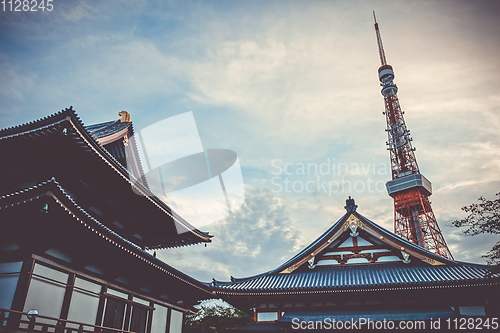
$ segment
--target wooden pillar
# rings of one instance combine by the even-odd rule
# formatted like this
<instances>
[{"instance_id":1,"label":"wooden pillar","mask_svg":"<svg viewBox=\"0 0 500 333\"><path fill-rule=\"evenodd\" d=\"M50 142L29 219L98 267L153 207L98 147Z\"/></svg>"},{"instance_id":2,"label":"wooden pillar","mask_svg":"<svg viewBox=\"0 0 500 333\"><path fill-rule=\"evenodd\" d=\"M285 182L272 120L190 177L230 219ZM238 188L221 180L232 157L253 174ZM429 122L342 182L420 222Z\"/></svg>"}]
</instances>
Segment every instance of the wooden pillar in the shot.
<instances>
[{"instance_id":1,"label":"wooden pillar","mask_svg":"<svg viewBox=\"0 0 500 333\"><path fill-rule=\"evenodd\" d=\"M185 315L187 314L183 313L182 314L181 328L181 332L184 332L185 322Z\"/></svg>"},{"instance_id":2,"label":"wooden pillar","mask_svg":"<svg viewBox=\"0 0 500 333\"><path fill-rule=\"evenodd\" d=\"M11 308L12 310L23 311L24 306L28 292L29 286L31 280L31 276L33 272L35 261L31 257L23 262L17 285L14 296Z\"/></svg>"},{"instance_id":3,"label":"wooden pillar","mask_svg":"<svg viewBox=\"0 0 500 333\"><path fill-rule=\"evenodd\" d=\"M75 281L75 274L73 273L69 273L66 290L65 293L62 306L60 317L62 319L67 319L68 317L69 309Z\"/></svg>"},{"instance_id":4,"label":"wooden pillar","mask_svg":"<svg viewBox=\"0 0 500 333\"><path fill-rule=\"evenodd\" d=\"M23 262L21 270L11 306L11 310L23 311L28 292L31 279L35 263L34 259L30 257ZM21 315L17 314L9 313L9 319L7 324L8 330L16 330L19 326L19 322L21 319Z\"/></svg>"},{"instance_id":5,"label":"wooden pillar","mask_svg":"<svg viewBox=\"0 0 500 333\"><path fill-rule=\"evenodd\" d=\"M104 284L101 288L100 298L99 301L98 308L95 325L100 326L102 326L102 320L103 320L106 297L104 295L107 291L107 286L105 285Z\"/></svg>"},{"instance_id":6,"label":"wooden pillar","mask_svg":"<svg viewBox=\"0 0 500 333\"><path fill-rule=\"evenodd\" d=\"M125 318L122 329L123 328L125 330L130 330L130 317L132 310L132 304L131 302L127 302L125 306ZM128 300L132 302L133 298L132 294L129 294L128 296Z\"/></svg>"},{"instance_id":7,"label":"wooden pillar","mask_svg":"<svg viewBox=\"0 0 500 333\"><path fill-rule=\"evenodd\" d=\"M154 310L148 310L149 315L147 317L146 329L145 331L146 333L150 333L151 331L153 315L154 315ZM150 301L149 306L153 308L154 308L154 302Z\"/></svg>"},{"instance_id":8,"label":"wooden pillar","mask_svg":"<svg viewBox=\"0 0 500 333\"><path fill-rule=\"evenodd\" d=\"M166 329L166 333L169 333L170 331L171 316L172 310L171 308L168 308L167 315Z\"/></svg>"}]
</instances>

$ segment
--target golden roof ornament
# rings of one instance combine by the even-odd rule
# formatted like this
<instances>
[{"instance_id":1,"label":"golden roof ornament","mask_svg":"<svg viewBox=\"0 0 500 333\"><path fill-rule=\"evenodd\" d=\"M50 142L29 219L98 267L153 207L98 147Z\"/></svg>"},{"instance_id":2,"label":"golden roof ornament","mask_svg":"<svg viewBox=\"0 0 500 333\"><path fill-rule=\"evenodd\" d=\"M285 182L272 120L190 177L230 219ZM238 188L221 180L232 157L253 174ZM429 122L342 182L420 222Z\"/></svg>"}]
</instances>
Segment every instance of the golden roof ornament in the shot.
<instances>
[{"instance_id":1,"label":"golden roof ornament","mask_svg":"<svg viewBox=\"0 0 500 333\"><path fill-rule=\"evenodd\" d=\"M126 111L122 111L117 114L122 117L118 120L121 122L130 122L130 114Z\"/></svg>"}]
</instances>

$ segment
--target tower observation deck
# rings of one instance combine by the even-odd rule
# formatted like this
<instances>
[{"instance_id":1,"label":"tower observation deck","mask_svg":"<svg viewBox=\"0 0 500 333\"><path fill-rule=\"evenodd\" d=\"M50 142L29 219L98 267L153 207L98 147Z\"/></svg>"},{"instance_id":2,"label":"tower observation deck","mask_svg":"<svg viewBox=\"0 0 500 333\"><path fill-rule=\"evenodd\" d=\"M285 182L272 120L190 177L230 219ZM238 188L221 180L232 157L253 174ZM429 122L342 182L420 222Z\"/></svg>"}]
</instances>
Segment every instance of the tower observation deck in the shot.
<instances>
[{"instance_id":1,"label":"tower observation deck","mask_svg":"<svg viewBox=\"0 0 500 333\"><path fill-rule=\"evenodd\" d=\"M452 255L448 248L435 217L429 200L432 190L431 182L420 173L412 144L412 139L405 123L404 116L397 94L398 88L394 82L395 75L392 66L387 63L378 24L373 12L381 66L378 70L379 81L382 87L381 92L384 98L385 108L384 114L386 118L388 138L387 145L390 153L392 180L386 183L387 192L394 200L394 233L437 254L449 259L453 259Z\"/></svg>"}]
</instances>

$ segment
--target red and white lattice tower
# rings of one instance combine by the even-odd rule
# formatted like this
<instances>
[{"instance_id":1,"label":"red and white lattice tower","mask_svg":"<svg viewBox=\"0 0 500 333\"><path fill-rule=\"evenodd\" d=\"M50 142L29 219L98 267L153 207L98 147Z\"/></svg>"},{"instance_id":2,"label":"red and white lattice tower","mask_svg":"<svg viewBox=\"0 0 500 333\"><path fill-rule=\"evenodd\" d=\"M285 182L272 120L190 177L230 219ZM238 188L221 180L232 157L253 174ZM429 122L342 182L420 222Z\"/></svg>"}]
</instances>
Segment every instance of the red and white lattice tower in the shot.
<instances>
[{"instance_id":1,"label":"red and white lattice tower","mask_svg":"<svg viewBox=\"0 0 500 333\"><path fill-rule=\"evenodd\" d=\"M394 200L394 233L435 253L449 259L453 259L439 227L430 204L429 197L432 193L431 183L420 173L414 152L416 148L412 148L410 133L406 126L397 93L398 89L393 81L395 77L392 66L387 64L378 25L374 12L375 26L381 64L378 73L382 88L381 92L384 97L388 139L387 145L390 152L392 179L386 185L389 194Z\"/></svg>"}]
</instances>

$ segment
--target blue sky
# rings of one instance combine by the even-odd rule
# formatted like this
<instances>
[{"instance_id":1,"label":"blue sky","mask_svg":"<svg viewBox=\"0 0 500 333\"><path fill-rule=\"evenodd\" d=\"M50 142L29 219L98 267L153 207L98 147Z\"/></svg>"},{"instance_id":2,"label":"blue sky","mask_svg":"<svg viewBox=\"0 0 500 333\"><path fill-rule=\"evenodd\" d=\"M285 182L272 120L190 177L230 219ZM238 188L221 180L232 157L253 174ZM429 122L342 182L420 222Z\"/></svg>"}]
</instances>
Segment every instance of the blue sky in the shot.
<instances>
[{"instance_id":1,"label":"blue sky","mask_svg":"<svg viewBox=\"0 0 500 333\"><path fill-rule=\"evenodd\" d=\"M393 203L381 185L390 179L382 97L377 76L379 60L372 14L376 10L388 62L394 67L399 96L414 143L421 172L433 183L432 207L448 244L456 260L485 263L481 257L497 240L492 236L463 237L449 223L466 215L459 208L476 201L480 195L492 199L500 186L500 149L499 145L500 71L500 4L496 1L135 1L53 1L53 12L0 12L0 128L5 128L37 119L73 105L86 125L117 119L119 110L128 110L137 130L169 117L192 110L204 149L230 149L238 154L245 184L246 204L228 218L202 228L215 236L213 244L161 251L158 255L173 266L202 280L250 276L276 267L321 234L344 213L345 200L350 194L359 206L358 212L392 231ZM324 182L333 186L330 194Z\"/></svg>"}]
</instances>

